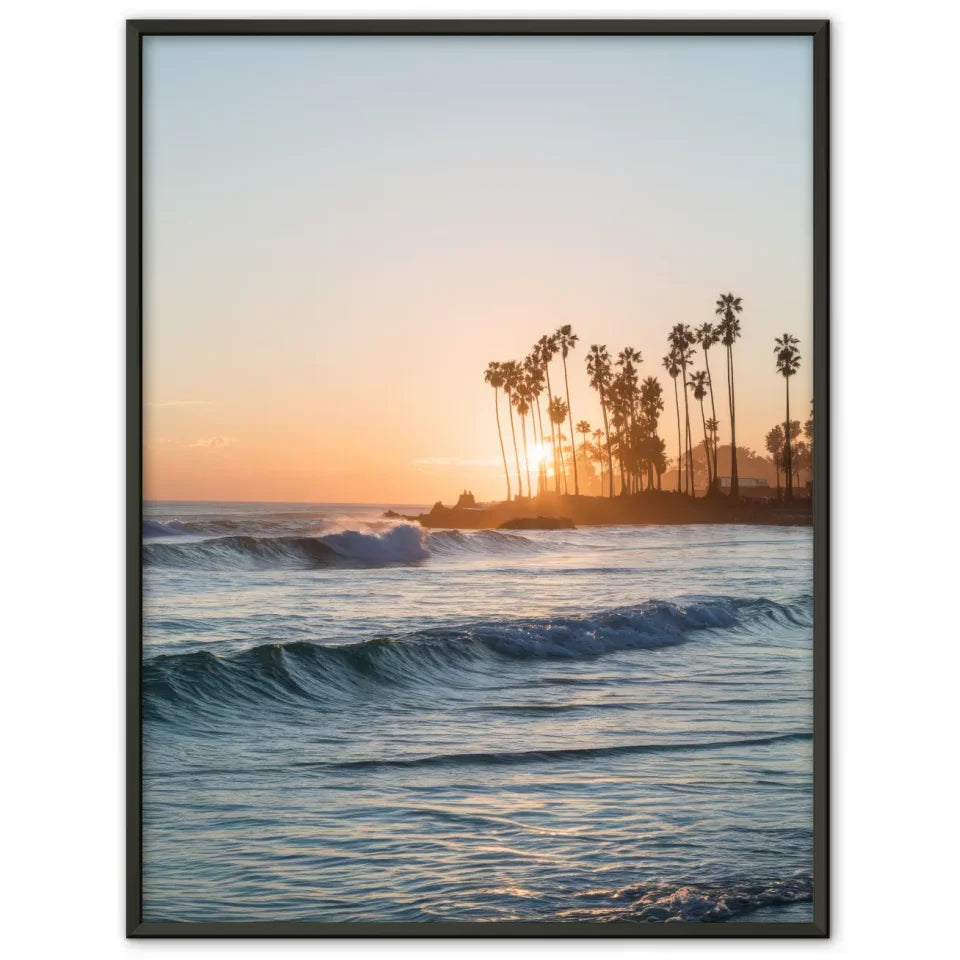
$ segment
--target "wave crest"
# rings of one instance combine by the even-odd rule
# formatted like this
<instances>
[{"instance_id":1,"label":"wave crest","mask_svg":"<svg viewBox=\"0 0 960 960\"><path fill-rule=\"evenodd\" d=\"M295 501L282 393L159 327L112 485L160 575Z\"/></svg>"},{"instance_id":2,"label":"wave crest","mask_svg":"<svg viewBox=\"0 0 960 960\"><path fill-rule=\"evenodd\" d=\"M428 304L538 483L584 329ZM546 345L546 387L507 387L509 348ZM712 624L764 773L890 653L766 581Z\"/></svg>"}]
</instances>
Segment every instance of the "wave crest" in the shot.
<instances>
[{"instance_id":1,"label":"wave crest","mask_svg":"<svg viewBox=\"0 0 960 960\"><path fill-rule=\"evenodd\" d=\"M541 545L528 538L521 535L493 530L482 530L467 532L456 530L441 530L429 533L428 542L430 551L442 555L454 555L459 553L476 554L530 553L541 549Z\"/></svg>"},{"instance_id":2,"label":"wave crest","mask_svg":"<svg viewBox=\"0 0 960 960\"><path fill-rule=\"evenodd\" d=\"M441 690L457 682L457 675L477 667L489 674L499 660L589 659L626 649L654 649L691 640L700 630L744 626L753 621L773 620L784 625L807 626L811 624L811 598L785 605L762 599L719 598L681 604L658 601L582 616L497 621L419 631L397 638L384 637L335 647L303 642L264 645L222 658L207 652L160 656L144 661L143 672L145 703L166 714L162 704L191 704L198 706L266 700L294 703L307 701L314 705L358 695L370 697L370 685Z\"/></svg>"},{"instance_id":3,"label":"wave crest","mask_svg":"<svg viewBox=\"0 0 960 960\"><path fill-rule=\"evenodd\" d=\"M311 568L335 565L344 562L374 565L414 563L427 559L426 531L409 524L403 524L378 533L350 530L313 537L293 536L271 537L241 536L224 536L205 540L176 543L145 543L141 546L144 565L194 569L238 569Z\"/></svg>"},{"instance_id":4,"label":"wave crest","mask_svg":"<svg viewBox=\"0 0 960 960\"><path fill-rule=\"evenodd\" d=\"M144 521L143 559L147 565L196 569L261 569L275 567L309 568L336 564L339 558L371 565L420 563L434 555L445 558L482 555L499 556L537 552L548 546L520 535L492 530L466 532L451 530L429 532L420 526L408 523L391 524L380 530L374 525L365 530L350 529L336 530L312 536L260 536L263 530L250 531L250 524L230 521L203 522L151 521ZM158 538L206 534L210 539L173 542L155 542Z\"/></svg>"}]
</instances>

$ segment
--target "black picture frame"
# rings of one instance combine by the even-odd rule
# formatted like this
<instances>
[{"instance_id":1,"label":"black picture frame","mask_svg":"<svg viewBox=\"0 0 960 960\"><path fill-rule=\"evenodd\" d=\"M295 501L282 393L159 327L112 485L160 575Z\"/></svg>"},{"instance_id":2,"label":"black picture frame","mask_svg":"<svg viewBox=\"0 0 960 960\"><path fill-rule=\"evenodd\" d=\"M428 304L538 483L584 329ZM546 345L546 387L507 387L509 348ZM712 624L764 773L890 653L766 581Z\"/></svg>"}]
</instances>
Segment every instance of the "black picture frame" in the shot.
<instances>
[{"instance_id":1,"label":"black picture frame","mask_svg":"<svg viewBox=\"0 0 960 960\"><path fill-rule=\"evenodd\" d=\"M708 937L823 938L829 936L830 893L830 851L829 500L830 401L829 394L829 180L830 174L829 21L821 19L630 20L432 19L379 20L317 19L151 19L126 22L126 524L126 935L132 938L452 937ZM814 869L813 922L750 922L657 924L566 922L142 922L142 758L141 754L142 568L141 558L142 494L142 42L145 37L164 35L238 36L379 35L390 36L449 35L599 36L606 35L721 35L810 36L813 41L813 283L814 394L816 398L818 454L814 463L814 594L813 855Z\"/></svg>"}]
</instances>

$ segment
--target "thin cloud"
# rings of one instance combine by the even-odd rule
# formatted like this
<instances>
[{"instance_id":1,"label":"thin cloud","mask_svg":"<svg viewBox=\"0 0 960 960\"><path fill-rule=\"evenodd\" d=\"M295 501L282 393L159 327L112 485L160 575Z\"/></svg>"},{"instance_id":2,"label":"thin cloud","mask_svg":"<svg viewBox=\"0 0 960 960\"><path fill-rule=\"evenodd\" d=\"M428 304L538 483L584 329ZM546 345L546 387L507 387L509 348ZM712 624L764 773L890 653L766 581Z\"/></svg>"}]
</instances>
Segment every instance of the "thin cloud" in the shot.
<instances>
[{"instance_id":1,"label":"thin cloud","mask_svg":"<svg viewBox=\"0 0 960 960\"><path fill-rule=\"evenodd\" d=\"M233 438L221 437L218 436L214 437L196 439L187 445L192 448L222 448L234 445L237 441Z\"/></svg>"}]
</instances>

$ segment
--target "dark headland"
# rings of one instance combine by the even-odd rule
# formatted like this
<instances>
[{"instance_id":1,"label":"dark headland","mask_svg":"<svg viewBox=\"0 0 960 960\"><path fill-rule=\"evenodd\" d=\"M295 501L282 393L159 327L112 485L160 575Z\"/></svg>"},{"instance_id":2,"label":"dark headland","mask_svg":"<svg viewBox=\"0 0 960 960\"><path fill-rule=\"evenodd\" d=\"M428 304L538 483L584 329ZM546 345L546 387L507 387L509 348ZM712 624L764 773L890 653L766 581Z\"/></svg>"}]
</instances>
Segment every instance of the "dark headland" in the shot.
<instances>
[{"instance_id":1,"label":"dark headland","mask_svg":"<svg viewBox=\"0 0 960 960\"><path fill-rule=\"evenodd\" d=\"M437 502L428 513L403 517L429 528L490 529L560 529L588 525L726 524L812 525L812 500L806 497L787 502L744 497L734 500L721 493L712 496L695 498L672 492L650 490L637 494L607 497L546 494L534 497L478 504L471 495L463 494L454 507Z\"/></svg>"}]
</instances>

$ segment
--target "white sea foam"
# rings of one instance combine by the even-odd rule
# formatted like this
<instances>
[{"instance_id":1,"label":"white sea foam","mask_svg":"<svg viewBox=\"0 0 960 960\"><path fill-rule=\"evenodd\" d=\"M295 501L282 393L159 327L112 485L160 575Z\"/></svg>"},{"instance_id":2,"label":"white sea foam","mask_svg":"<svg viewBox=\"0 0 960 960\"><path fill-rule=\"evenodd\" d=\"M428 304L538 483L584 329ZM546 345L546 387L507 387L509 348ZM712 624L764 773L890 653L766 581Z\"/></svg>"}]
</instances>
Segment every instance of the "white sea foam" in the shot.
<instances>
[{"instance_id":1,"label":"white sea foam","mask_svg":"<svg viewBox=\"0 0 960 960\"><path fill-rule=\"evenodd\" d=\"M412 563L429 559L429 551L426 544L426 533L421 527L410 524L399 524L379 533L368 533L355 530L348 530L323 536L320 540L342 557L376 563Z\"/></svg>"}]
</instances>

